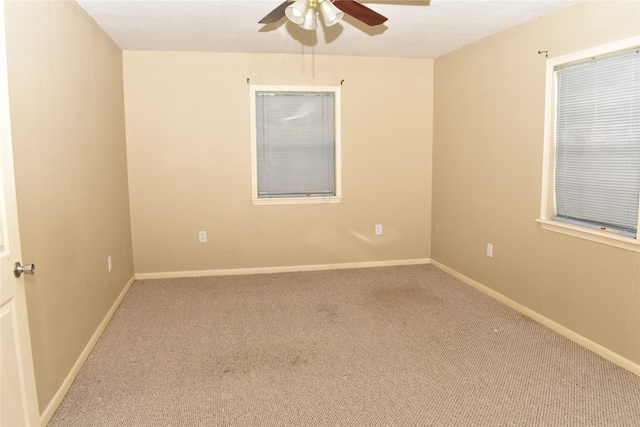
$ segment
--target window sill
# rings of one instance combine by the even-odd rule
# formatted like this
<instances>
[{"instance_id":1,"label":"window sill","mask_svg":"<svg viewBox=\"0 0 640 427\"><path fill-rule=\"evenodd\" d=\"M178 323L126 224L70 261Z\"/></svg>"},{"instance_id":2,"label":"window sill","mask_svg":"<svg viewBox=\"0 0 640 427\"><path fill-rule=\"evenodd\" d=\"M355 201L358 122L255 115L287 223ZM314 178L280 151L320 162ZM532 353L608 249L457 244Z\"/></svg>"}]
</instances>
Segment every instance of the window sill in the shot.
<instances>
[{"instance_id":1,"label":"window sill","mask_svg":"<svg viewBox=\"0 0 640 427\"><path fill-rule=\"evenodd\" d=\"M622 236L604 231L593 230L565 223L546 219L537 219L536 222L540 223L542 229L603 244L630 251L640 253L640 241L628 237Z\"/></svg>"},{"instance_id":2,"label":"window sill","mask_svg":"<svg viewBox=\"0 0 640 427\"><path fill-rule=\"evenodd\" d=\"M283 205L306 204L331 204L340 203L342 199L342 196L330 196L326 197L303 197L281 198L253 198L252 201L253 205Z\"/></svg>"}]
</instances>

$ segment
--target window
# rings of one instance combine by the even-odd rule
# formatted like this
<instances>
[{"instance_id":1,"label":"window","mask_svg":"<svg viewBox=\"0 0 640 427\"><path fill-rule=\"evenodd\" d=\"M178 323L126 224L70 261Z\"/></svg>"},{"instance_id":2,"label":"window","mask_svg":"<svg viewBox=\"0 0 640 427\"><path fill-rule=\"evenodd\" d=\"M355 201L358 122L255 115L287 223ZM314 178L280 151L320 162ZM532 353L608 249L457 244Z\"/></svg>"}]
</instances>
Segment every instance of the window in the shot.
<instances>
[{"instance_id":1,"label":"window","mask_svg":"<svg viewBox=\"0 0 640 427\"><path fill-rule=\"evenodd\" d=\"M311 203L335 203L341 200L340 175L340 92L338 87L285 87L251 86L252 116L252 152L253 190L252 199L254 204Z\"/></svg>"},{"instance_id":2,"label":"window","mask_svg":"<svg viewBox=\"0 0 640 427\"><path fill-rule=\"evenodd\" d=\"M640 187L640 48L635 46L587 55L578 58L574 55L549 61L549 70L552 82L548 123L551 144L547 149L548 166L552 165L546 176L546 200L543 194L543 218L559 226L607 238L612 236L619 241L634 239L637 244L638 214Z\"/></svg>"}]
</instances>

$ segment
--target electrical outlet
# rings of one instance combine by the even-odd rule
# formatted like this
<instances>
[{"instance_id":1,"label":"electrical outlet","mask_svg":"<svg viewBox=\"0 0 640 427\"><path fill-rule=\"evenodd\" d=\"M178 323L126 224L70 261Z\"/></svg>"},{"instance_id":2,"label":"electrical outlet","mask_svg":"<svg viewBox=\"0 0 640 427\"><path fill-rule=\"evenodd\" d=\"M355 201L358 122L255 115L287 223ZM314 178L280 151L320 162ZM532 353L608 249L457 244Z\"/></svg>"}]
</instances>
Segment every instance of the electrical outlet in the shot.
<instances>
[{"instance_id":1,"label":"electrical outlet","mask_svg":"<svg viewBox=\"0 0 640 427\"><path fill-rule=\"evenodd\" d=\"M375 227L375 235L380 236L378 235L382 235L382 225L380 224L376 224Z\"/></svg>"},{"instance_id":2,"label":"electrical outlet","mask_svg":"<svg viewBox=\"0 0 640 427\"><path fill-rule=\"evenodd\" d=\"M493 257L493 244L491 243L487 243L486 255L489 257Z\"/></svg>"},{"instance_id":3,"label":"electrical outlet","mask_svg":"<svg viewBox=\"0 0 640 427\"><path fill-rule=\"evenodd\" d=\"M108 272L112 272L112 257L110 256L108 256Z\"/></svg>"},{"instance_id":4,"label":"electrical outlet","mask_svg":"<svg viewBox=\"0 0 640 427\"><path fill-rule=\"evenodd\" d=\"M199 242L202 243L207 242L207 232L205 231L199 231Z\"/></svg>"}]
</instances>

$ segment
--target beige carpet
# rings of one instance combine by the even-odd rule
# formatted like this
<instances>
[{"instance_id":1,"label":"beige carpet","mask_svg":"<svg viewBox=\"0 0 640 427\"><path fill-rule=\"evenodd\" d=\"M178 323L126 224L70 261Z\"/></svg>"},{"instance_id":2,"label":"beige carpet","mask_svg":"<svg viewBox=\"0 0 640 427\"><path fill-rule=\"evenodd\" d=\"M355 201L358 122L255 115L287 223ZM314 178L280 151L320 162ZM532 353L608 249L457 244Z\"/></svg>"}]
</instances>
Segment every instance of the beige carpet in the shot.
<instances>
[{"instance_id":1,"label":"beige carpet","mask_svg":"<svg viewBox=\"0 0 640 427\"><path fill-rule=\"evenodd\" d=\"M640 426L640 378L616 366L429 265L398 267L261 275L138 281L134 284L49 424L55 426L500 426Z\"/></svg>"}]
</instances>

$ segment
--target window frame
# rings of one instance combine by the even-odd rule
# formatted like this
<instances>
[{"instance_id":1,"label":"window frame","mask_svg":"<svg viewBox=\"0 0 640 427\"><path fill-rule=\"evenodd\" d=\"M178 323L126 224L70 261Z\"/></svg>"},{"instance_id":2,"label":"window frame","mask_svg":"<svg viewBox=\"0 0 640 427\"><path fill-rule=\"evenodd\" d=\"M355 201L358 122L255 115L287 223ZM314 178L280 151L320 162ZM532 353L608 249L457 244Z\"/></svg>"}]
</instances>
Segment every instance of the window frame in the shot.
<instances>
[{"instance_id":1,"label":"window frame","mask_svg":"<svg viewBox=\"0 0 640 427\"><path fill-rule=\"evenodd\" d=\"M340 203L342 199L342 186L341 131L341 88L338 86L285 86L263 85L250 85L251 149L252 187L252 204L257 205L307 204L317 204ZM282 197L258 198L258 176L257 153L257 137L256 92L330 92L334 94L335 107L334 112L335 138L334 154L335 182L335 195L331 196L297 197Z\"/></svg>"},{"instance_id":2,"label":"window frame","mask_svg":"<svg viewBox=\"0 0 640 427\"><path fill-rule=\"evenodd\" d=\"M615 232L595 229L552 219L556 212L555 187L554 177L555 173L555 112L556 77L554 69L556 66L587 59L591 57L606 55L640 46L640 35L554 58L547 59L546 68L546 88L544 126L544 134L541 205L540 217L536 220L544 230L555 232L635 252L640 252L640 214L638 218L638 227L635 239Z\"/></svg>"}]
</instances>

